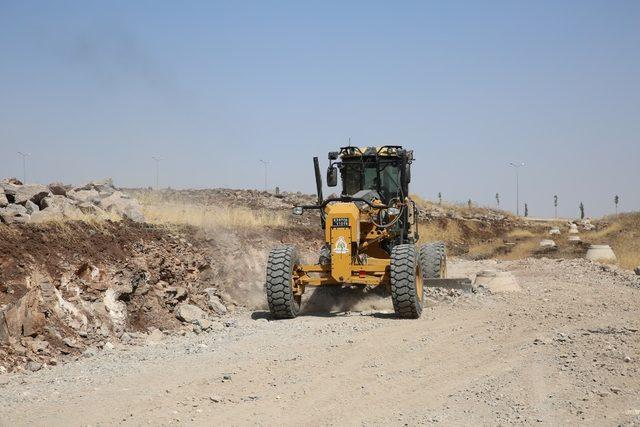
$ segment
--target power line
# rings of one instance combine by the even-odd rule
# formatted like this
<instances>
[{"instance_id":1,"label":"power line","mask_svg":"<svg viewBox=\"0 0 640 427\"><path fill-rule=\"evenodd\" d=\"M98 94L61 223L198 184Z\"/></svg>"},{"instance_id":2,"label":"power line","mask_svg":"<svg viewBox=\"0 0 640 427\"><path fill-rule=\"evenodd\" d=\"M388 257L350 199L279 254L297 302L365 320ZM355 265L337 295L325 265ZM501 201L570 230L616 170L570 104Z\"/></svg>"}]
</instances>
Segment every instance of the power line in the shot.
<instances>
[{"instance_id":1,"label":"power line","mask_svg":"<svg viewBox=\"0 0 640 427\"><path fill-rule=\"evenodd\" d=\"M152 158L156 163L155 185L156 190L160 189L159 188L159 165L161 160L164 160L160 157L154 156L152 156Z\"/></svg>"},{"instance_id":2,"label":"power line","mask_svg":"<svg viewBox=\"0 0 640 427\"><path fill-rule=\"evenodd\" d=\"M271 162L260 159L259 161L264 165L264 173L265 171L264 178L264 190L266 193L268 186L268 166Z\"/></svg>"},{"instance_id":3,"label":"power line","mask_svg":"<svg viewBox=\"0 0 640 427\"><path fill-rule=\"evenodd\" d=\"M23 165L23 183L26 184L26 158L31 154L18 151L18 153L21 157L22 155Z\"/></svg>"},{"instance_id":4,"label":"power line","mask_svg":"<svg viewBox=\"0 0 640 427\"><path fill-rule=\"evenodd\" d=\"M516 172L516 206L517 204L516 214L517 216L521 215L519 213L519 168L525 166L525 163L523 162L518 163L510 162L510 166L514 167Z\"/></svg>"}]
</instances>

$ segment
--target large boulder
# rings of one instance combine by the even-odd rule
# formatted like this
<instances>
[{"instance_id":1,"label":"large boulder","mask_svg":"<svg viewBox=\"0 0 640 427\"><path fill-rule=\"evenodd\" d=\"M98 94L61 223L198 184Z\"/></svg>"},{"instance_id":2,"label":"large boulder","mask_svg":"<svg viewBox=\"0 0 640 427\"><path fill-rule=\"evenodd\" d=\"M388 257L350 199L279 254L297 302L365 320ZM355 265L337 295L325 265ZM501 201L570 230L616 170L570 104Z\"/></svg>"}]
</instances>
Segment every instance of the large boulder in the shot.
<instances>
[{"instance_id":1,"label":"large boulder","mask_svg":"<svg viewBox=\"0 0 640 427\"><path fill-rule=\"evenodd\" d=\"M8 178L5 178L1 180L0 181L0 186L2 186L2 184L8 184L19 185L23 185L23 182L16 178L12 177Z\"/></svg>"},{"instance_id":2,"label":"large boulder","mask_svg":"<svg viewBox=\"0 0 640 427\"><path fill-rule=\"evenodd\" d=\"M63 196L52 195L43 199L41 205L42 211L50 211L61 214L65 217L72 219L76 219L82 216L82 212L78 208L75 202Z\"/></svg>"},{"instance_id":3,"label":"large boulder","mask_svg":"<svg viewBox=\"0 0 640 427\"><path fill-rule=\"evenodd\" d=\"M61 183L50 183L48 187L50 191L51 194L56 195L66 196L67 192L71 189L69 187Z\"/></svg>"},{"instance_id":4,"label":"large boulder","mask_svg":"<svg viewBox=\"0 0 640 427\"><path fill-rule=\"evenodd\" d=\"M94 203L98 203L100 200L100 194L97 190L93 189L87 190L72 190L67 192L66 196L72 199L81 203L87 203L85 202Z\"/></svg>"},{"instance_id":5,"label":"large boulder","mask_svg":"<svg viewBox=\"0 0 640 427\"><path fill-rule=\"evenodd\" d=\"M206 288L204 291L207 299L207 303L212 312L219 316L223 316L227 313L227 309L217 294L217 290L214 288Z\"/></svg>"},{"instance_id":6,"label":"large boulder","mask_svg":"<svg viewBox=\"0 0 640 427\"><path fill-rule=\"evenodd\" d=\"M38 292L32 291L28 292L14 304L5 310L1 319L4 324L4 331L0 331L0 340L7 341L10 336L18 339L22 336L35 336L43 330L45 322L45 316L43 312L41 299Z\"/></svg>"},{"instance_id":7,"label":"large boulder","mask_svg":"<svg viewBox=\"0 0 640 427\"><path fill-rule=\"evenodd\" d=\"M15 204L11 204L4 208L0 208L0 220L6 224L19 223L25 223L30 220L30 216L24 206Z\"/></svg>"},{"instance_id":8,"label":"large boulder","mask_svg":"<svg viewBox=\"0 0 640 427\"><path fill-rule=\"evenodd\" d=\"M40 210L38 205L30 200L29 200L25 203L24 207L26 208L28 214L30 215Z\"/></svg>"},{"instance_id":9,"label":"large boulder","mask_svg":"<svg viewBox=\"0 0 640 427\"><path fill-rule=\"evenodd\" d=\"M8 206L9 202L4 192L0 191L0 208L4 208L4 207Z\"/></svg>"},{"instance_id":10,"label":"large boulder","mask_svg":"<svg viewBox=\"0 0 640 427\"><path fill-rule=\"evenodd\" d=\"M128 218L136 222L144 222L144 217L139 203L135 200L130 198L119 191L115 191L114 193L100 200L99 205L102 209L120 216Z\"/></svg>"},{"instance_id":11,"label":"large boulder","mask_svg":"<svg viewBox=\"0 0 640 427\"><path fill-rule=\"evenodd\" d=\"M107 212L98 206L89 202L82 203L78 203L77 207L82 213L86 215L90 215L100 219L111 219L111 215Z\"/></svg>"},{"instance_id":12,"label":"large boulder","mask_svg":"<svg viewBox=\"0 0 640 427\"><path fill-rule=\"evenodd\" d=\"M111 178L105 178L107 179L93 181L81 187L76 188L75 191L90 190L94 190L98 192L101 196L106 195L110 195L116 191Z\"/></svg>"},{"instance_id":13,"label":"large boulder","mask_svg":"<svg viewBox=\"0 0 640 427\"><path fill-rule=\"evenodd\" d=\"M207 315L203 310L196 306L191 304L182 304L176 308L175 314L178 319L184 322L188 323L197 324L201 319L206 319Z\"/></svg>"},{"instance_id":14,"label":"large boulder","mask_svg":"<svg viewBox=\"0 0 640 427\"><path fill-rule=\"evenodd\" d=\"M17 185L10 183L0 183L8 200L13 203L24 205L29 200L37 204L38 204L46 197L50 194L48 187L38 184Z\"/></svg>"}]
</instances>

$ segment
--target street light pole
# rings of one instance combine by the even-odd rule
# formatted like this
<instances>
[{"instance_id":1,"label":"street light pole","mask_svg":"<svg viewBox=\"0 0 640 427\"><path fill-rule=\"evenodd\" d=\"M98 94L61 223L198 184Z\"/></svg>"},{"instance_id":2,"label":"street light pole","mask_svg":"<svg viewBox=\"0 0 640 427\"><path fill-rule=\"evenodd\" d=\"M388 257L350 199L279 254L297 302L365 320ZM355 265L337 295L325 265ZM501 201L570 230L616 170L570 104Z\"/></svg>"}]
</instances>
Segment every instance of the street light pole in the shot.
<instances>
[{"instance_id":1,"label":"street light pole","mask_svg":"<svg viewBox=\"0 0 640 427\"><path fill-rule=\"evenodd\" d=\"M23 184L26 184L26 157L27 157L31 154L27 153L24 153L19 151L18 153L21 157L22 155L23 165Z\"/></svg>"},{"instance_id":2,"label":"street light pole","mask_svg":"<svg viewBox=\"0 0 640 427\"><path fill-rule=\"evenodd\" d=\"M523 162L518 163L510 162L510 166L514 167L516 172L516 202L517 206L516 213L517 216L521 216L519 214L519 168L525 166L525 163Z\"/></svg>"},{"instance_id":3,"label":"street light pole","mask_svg":"<svg viewBox=\"0 0 640 427\"><path fill-rule=\"evenodd\" d=\"M268 186L268 164L271 162L260 159L260 161L264 166L265 170L264 183L264 190L266 193Z\"/></svg>"},{"instance_id":4,"label":"street light pole","mask_svg":"<svg viewBox=\"0 0 640 427\"><path fill-rule=\"evenodd\" d=\"M161 160L163 160L162 158L155 156L152 157L152 158L156 163L156 169L155 184L156 190L159 190L159 165Z\"/></svg>"}]
</instances>

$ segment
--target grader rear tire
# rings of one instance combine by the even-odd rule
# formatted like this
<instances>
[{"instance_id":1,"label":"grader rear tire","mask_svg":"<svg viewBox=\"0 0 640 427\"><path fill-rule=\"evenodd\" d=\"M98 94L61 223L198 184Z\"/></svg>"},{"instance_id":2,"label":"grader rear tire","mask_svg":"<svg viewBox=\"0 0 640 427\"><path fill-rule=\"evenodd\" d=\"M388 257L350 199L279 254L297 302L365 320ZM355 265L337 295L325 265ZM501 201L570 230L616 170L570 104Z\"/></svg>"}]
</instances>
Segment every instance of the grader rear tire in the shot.
<instances>
[{"instance_id":1,"label":"grader rear tire","mask_svg":"<svg viewBox=\"0 0 640 427\"><path fill-rule=\"evenodd\" d=\"M300 308L301 297L294 295L293 288L293 269L295 265L299 263L297 252L293 246L285 246L271 250L269 255L267 264L266 287L267 300L270 311L273 317L277 319L294 318L298 315Z\"/></svg>"},{"instance_id":2,"label":"grader rear tire","mask_svg":"<svg viewBox=\"0 0 640 427\"><path fill-rule=\"evenodd\" d=\"M446 266L447 262L446 253L446 246L444 242L431 242L433 243L428 243L421 246L419 255L423 278L428 279L433 279L446 278Z\"/></svg>"},{"instance_id":3,"label":"grader rear tire","mask_svg":"<svg viewBox=\"0 0 640 427\"><path fill-rule=\"evenodd\" d=\"M415 319L420 317L425 299L423 284L423 279L416 247L412 244L404 244L393 247L391 254L390 269L390 280L392 299L395 312L401 318L410 318Z\"/></svg>"}]
</instances>

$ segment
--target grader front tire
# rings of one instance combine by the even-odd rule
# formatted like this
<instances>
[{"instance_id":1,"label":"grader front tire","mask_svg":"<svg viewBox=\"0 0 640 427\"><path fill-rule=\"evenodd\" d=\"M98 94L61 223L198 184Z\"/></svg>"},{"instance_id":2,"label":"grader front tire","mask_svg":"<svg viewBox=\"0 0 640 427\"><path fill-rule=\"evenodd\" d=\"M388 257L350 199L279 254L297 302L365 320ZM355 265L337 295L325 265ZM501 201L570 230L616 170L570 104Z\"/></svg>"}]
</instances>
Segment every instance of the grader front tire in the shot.
<instances>
[{"instance_id":1,"label":"grader front tire","mask_svg":"<svg viewBox=\"0 0 640 427\"><path fill-rule=\"evenodd\" d=\"M416 247L412 244L404 244L393 247L391 254L390 269L390 281L393 305L396 313L400 318L409 318L414 319L419 318L422 312L424 297L423 279Z\"/></svg>"},{"instance_id":2,"label":"grader front tire","mask_svg":"<svg viewBox=\"0 0 640 427\"><path fill-rule=\"evenodd\" d=\"M299 314L301 297L294 295L293 284L293 269L295 265L299 263L297 252L293 246L286 246L278 248L272 250L269 255L267 264L266 287L267 300L270 311L273 317L277 319L294 318Z\"/></svg>"}]
</instances>

